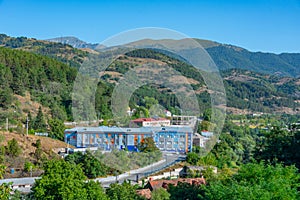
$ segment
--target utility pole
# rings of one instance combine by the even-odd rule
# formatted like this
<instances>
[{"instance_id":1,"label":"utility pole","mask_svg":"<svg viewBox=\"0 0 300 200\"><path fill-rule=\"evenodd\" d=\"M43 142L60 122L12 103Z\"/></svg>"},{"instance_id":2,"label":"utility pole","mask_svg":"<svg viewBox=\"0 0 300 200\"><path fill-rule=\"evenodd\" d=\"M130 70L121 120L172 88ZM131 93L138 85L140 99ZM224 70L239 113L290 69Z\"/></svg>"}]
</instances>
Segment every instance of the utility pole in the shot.
<instances>
[{"instance_id":1,"label":"utility pole","mask_svg":"<svg viewBox=\"0 0 300 200\"><path fill-rule=\"evenodd\" d=\"M28 116L27 114L26 123L26 135L28 138L28 129L29 121Z\"/></svg>"},{"instance_id":2,"label":"utility pole","mask_svg":"<svg viewBox=\"0 0 300 200\"><path fill-rule=\"evenodd\" d=\"M6 130L8 133L8 118L6 118Z\"/></svg>"}]
</instances>

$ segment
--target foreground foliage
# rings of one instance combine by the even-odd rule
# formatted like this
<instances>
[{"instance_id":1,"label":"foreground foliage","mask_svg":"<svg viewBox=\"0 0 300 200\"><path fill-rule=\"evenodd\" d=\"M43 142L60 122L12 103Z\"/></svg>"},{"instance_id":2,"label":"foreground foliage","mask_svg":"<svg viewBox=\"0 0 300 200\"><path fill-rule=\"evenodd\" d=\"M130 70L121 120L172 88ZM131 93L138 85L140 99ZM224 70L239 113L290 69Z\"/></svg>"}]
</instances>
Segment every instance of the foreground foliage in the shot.
<instances>
[{"instance_id":1,"label":"foreground foliage","mask_svg":"<svg viewBox=\"0 0 300 200\"><path fill-rule=\"evenodd\" d=\"M86 182L86 178L81 168L74 164L61 160L53 160L46 163L44 167L45 171L41 178L37 180L32 190L32 195L34 199L61 199L65 200L88 199L107 199L100 184L92 181Z\"/></svg>"}]
</instances>

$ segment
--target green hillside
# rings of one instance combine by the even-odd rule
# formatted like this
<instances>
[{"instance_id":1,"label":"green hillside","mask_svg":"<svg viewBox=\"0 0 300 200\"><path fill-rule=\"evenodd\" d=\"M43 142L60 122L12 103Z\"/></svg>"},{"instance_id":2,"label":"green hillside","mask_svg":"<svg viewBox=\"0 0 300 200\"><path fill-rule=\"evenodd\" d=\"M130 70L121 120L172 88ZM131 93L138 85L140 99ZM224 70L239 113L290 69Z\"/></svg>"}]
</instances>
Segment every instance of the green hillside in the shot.
<instances>
[{"instance_id":1,"label":"green hillside","mask_svg":"<svg viewBox=\"0 0 300 200\"><path fill-rule=\"evenodd\" d=\"M53 42L24 37L10 37L4 34L0 34L0 46L7 47L7 48L20 49L26 51L32 52L37 54L46 55L46 56L51 57L68 64L71 66L76 67L78 68L83 61L86 56L87 56L87 52L72 47L71 45Z\"/></svg>"},{"instance_id":2,"label":"green hillside","mask_svg":"<svg viewBox=\"0 0 300 200\"><path fill-rule=\"evenodd\" d=\"M223 70L235 68L242 69L268 74L272 74L277 73L278 75L285 76L299 77L300 73L300 53L289 54L287 53L277 55L272 53L252 52L242 49L232 48L232 46L224 45L220 45L218 46L210 47L206 49L209 54L212 58L220 70Z\"/></svg>"},{"instance_id":3,"label":"green hillside","mask_svg":"<svg viewBox=\"0 0 300 200\"><path fill-rule=\"evenodd\" d=\"M1 112L0 121L2 125L7 117L11 120L18 118L19 120L23 120L29 111L27 110L22 110L22 106L16 97L16 95L25 96L26 92L30 92L32 101L39 102L45 107L50 108L52 117L53 117L63 120L67 120L67 113L70 113L70 106L71 104L70 93L72 89L72 83L75 79L77 73L76 69L53 58L19 50L13 50L8 48L0 47L0 92L1 104L0 103Z\"/></svg>"},{"instance_id":4,"label":"green hillside","mask_svg":"<svg viewBox=\"0 0 300 200\"><path fill-rule=\"evenodd\" d=\"M0 126L4 126L7 117L12 124L25 123L26 115L31 112L28 98L33 103L35 102L42 106L47 114L47 121L53 118L63 120L72 120L71 102L71 93L79 64L86 58L87 53L67 45L24 38L12 38L1 34L0 42L4 47L0 47L0 91L1 105ZM208 50L212 52L223 49L225 53L220 55L220 63L227 63L227 67L220 73L223 77L226 91L228 112L239 113L266 112L291 113L299 113L300 91L300 82L298 78L279 76L275 73L276 68L269 67L275 62L290 63L287 67L298 66L297 54L283 54L279 55L269 54L269 62L263 59L259 62L251 56L255 54L231 46L217 45L217 43L210 43L206 41ZM145 63L157 63L162 66L168 65L186 77L195 91L199 102L199 107L203 111L210 107L210 96L199 71L178 59L153 50L148 49L133 51L122 56L110 65L98 85L96 93L96 111L101 118L108 119L112 117L111 108L111 96L116 85L128 70ZM142 87L135 91L130 101L131 108L141 109L149 107L148 100L152 97L162 106L176 114L180 112L178 100L173 91L161 85L153 84ZM257 63L256 67L251 70L241 69L229 69L243 66L245 55L248 55L248 66L253 66L252 63ZM273 75L255 72L264 70L264 66L268 67L273 70ZM180 85L174 78L173 83L180 90ZM228 56L234 56L236 64L232 64L233 60L229 59ZM264 53L257 53L257 55L266 58ZM282 75L289 73L285 71ZM73 60L80 57L80 60ZM153 74L158 73L153 70Z\"/></svg>"}]
</instances>

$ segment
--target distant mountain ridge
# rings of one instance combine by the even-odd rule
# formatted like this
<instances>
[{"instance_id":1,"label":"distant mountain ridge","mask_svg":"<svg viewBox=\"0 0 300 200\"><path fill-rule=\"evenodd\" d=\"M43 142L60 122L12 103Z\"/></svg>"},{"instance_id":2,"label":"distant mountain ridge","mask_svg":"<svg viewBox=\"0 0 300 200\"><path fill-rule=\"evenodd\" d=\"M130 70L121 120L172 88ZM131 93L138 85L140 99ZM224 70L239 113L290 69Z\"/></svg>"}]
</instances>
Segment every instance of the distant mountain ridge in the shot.
<instances>
[{"instance_id":1,"label":"distant mountain ridge","mask_svg":"<svg viewBox=\"0 0 300 200\"><path fill-rule=\"evenodd\" d=\"M194 39L198 42L205 48L216 64L219 70L236 69L242 69L268 74L276 74L280 76L300 77L300 53L284 53L278 54L272 53L256 52L252 52L240 47L228 44L222 44L214 41L199 39ZM61 42L65 44L68 44L76 48L88 48L95 49L99 44L90 44L82 41L74 37L61 37L63 38L50 39L49 41L57 42ZM132 43L138 44L140 42L149 44L155 40L147 39L145 40L137 41ZM171 44L172 42L176 42L176 40L167 40L160 40L162 44L165 43ZM102 49L104 47L100 45Z\"/></svg>"},{"instance_id":2,"label":"distant mountain ridge","mask_svg":"<svg viewBox=\"0 0 300 200\"><path fill-rule=\"evenodd\" d=\"M46 39L46 41L55 42L59 43L66 44L73 46L75 48L86 48L95 49L98 45L99 44L94 44L85 42L75 37L71 36L66 36L68 37L59 37L50 39Z\"/></svg>"}]
</instances>

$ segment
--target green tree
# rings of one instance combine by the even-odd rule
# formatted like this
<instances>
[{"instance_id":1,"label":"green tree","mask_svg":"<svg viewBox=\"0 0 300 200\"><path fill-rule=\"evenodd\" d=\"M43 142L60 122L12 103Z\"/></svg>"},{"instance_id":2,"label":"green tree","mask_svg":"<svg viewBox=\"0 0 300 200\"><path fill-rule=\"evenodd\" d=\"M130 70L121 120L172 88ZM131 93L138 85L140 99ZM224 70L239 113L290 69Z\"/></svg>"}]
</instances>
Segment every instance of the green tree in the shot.
<instances>
[{"instance_id":1,"label":"green tree","mask_svg":"<svg viewBox=\"0 0 300 200\"><path fill-rule=\"evenodd\" d=\"M32 116L31 112L28 112L27 118L28 120L28 129L31 130L33 129L34 124L34 120Z\"/></svg>"},{"instance_id":2,"label":"green tree","mask_svg":"<svg viewBox=\"0 0 300 200\"><path fill-rule=\"evenodd\" d=\"M110 200L133 200L144 199L138 195L137 196L136 189L136 188L129 183L125 182L121 184L119 184L115 183L110 185L110 187L106 190L106 194L107 194Z\"/></svg>"},{"instance_id":3,"label":"green tree","mask_svg":"<svg viewBox=\"0 0 300 200\"><path fill-rule=\"evenodd\" d=\"M220 181L211 182L205 189L205 199L214 199L218 200L227 199L231 199L235 200L240 199L250 200L261 199L265 200L270 199L283 199L281 200L290 199L299 199L299 193L298 191L300 176L297 168L293 166L285 167L282 165L278 164L274 166L270 165L266 165L262 162L258 164L253 163L242 165L238 173L224 180Z\"/></svg>"},{"instance_id":4,"label":"green tree","mask_svg":"<svg viewBox=\"0 0 300 200\"><path fill-rule=\"evenodd\" d=\"M0 164L5 162L5 158L6 152L5 146L2 146L1 144L0 149Z\"/></svg>"},{"instance_id":5,"label":"green tree","mask_svg":"<svg viewBox=\"0 0 300 200\"><path fill-rule=\"evenodd\" d=\"M6 153L11 156L14 157L15 157L19 156L22 151L16 139L14 137L12 140L8 141L8 144L6 148Z\"/></svg>"},{"instance_id":6,"label":"green tree","mask_svg":"<svg viewBox=\"0 0 300 200\"><path fill-rule=\"evenodd\" d=\"M151 200L169 200L170 198L170 194L163 188L160 188L153 190L151 194Z\"/></svg>"},{"instance_id":7,"label":"green tree","mask_svg":"<svg viewBox=\"0 0 300 200\"><path fill-rule=\"evenodd\" d=\"M199 194L200 194L204 193L200 186L194 185L190 185L189 183L185 183L179 182L177 186L170 184L168 188L168 192L170 193L170 200L186 199L193 200L200 200Z\"/></svg>"},{"instance_id":8,"label":"green tree","mask_svg":"<svg viewBox=\"0 0 300 200\"><path fill-rule=\"evenodd\" d=\"M79 199L88 200L90 196L92 200L95 196L93 195L100 195L95 199L106 199L101 187L99 187L92 183L85 183L86 178L81 168L75 164L70 163L63 160L51 160L46 163L44 167L45 171L41 178L36 181L32 189L34 198L39 199L54 199L71 200L75 200Z\"/></svg>"},{"instance_id":9,"label":"green tree","mask_svg":"<svg viewBox=\"0 0 300 200\"><path fill-rule=\"evenodd\" d=\"M152 97L147 97L147 95L144 99L145 103L145 107L148 109L152 108L150 107L157 104L158 104L158 100Z\"/></svg>"},{"instance_id":10,"label":"green tree","mask_svg":"<svg viewBox=\"0 0 300 200\"><path fill-rule=\"evenodd\" d=\"M68 162L73 163L74 163L81 166L84 173L88 178L95 178L99 176L103 176L108 174L110 169L102 163L89 151L88 151L84 154L80 153L82 152L77 152L73 154L67 156L65 160Z\"/></svg>"},{"instance_id":11,"label":"green tree","mask_svg":"<svg viewBox=\"0 0 300 200\"><path fill-rule=\"evenodd\" d=\"M50 119L48 123L49 123L50 129L50 137L61 140L63 141L64 139L64 134L65 126L63 122L64 121L62 121L58 119Z\"/></svg>"},{"instance_id":12,"label":"green tree","mask_svg":"<svg viewBox=\"0 0 300 200\"><path fill-rule=\"evenodd\" d=\"M282 162L287 165L291 165L295 164L299 169L300 165L300 149L299 145L300 139L300 131L287 131L282 129L278 127L274 127L270 132L266 132L260 139L257 144L255 155L256 160L267 160L274 164L279 163L277 162Z\"/></svg>"},{"instance_id":13,"label":"green tree","mask_svg":"<svg viewBox=\"0 0 300 200\"><path fill-rule=\"evenodd\" d=\"M12 190L11 187L11 183L4 183L0 185L0 199L2 200L6 200L10 199L10 194Z\"/></svg>"},{"instance_id":14,"label":"green tree","mask_svg":"<svg viewBox=\"0 0 300 200\"><path fill-rule=\"evenodd\" d=\"M25 172L29 172L35 168L35 165L29 161L26 161L24 165L24 170Z\"/></svg>"},{"instance_id":15,"label":"green tree","mask_svg":"<svg viewBox=\"0 0 300 200\"><path fill-rule=\"evenodd\" d=\"M40 106L36 117L34 121L34 124L33 129L40 131L44 131L46 130L46 126L47 126L45 122L44 115L42 111L42 107Z\"/></svg>"},{"instance_id":16,"label":"green tree","mask_svg":"<svg viewBox=\"0 0 300 200\"><path fill-rule=\"evenodd\" d=\"M1 89L0 87L0 107L6 109L7 109L11 106L13 98L12 93L12 92L9 88Z\"/></svg>"},{"instance_id":17,"label":"green tree","mask_svg":"<svg viewBox=\"0 0 300 200\"><path fill-rule=\"evenodd\" d=\"M146 153L148 152L152 152L159 151L159 150L156 145L152 137L148 137L146 138L138 144L138 147L139 151Z\"/></svg>"},{"instance_id":18,"label":"green tree","mask_svg":"<svg viewBox=\"0 0 300 200\"><path fill-rule=\"evenodd\" d=\"M109 200L109 199L105 193L99 182L96 182L92 180L90 181L88 181L84 186L85 190L86 188L87 195L87 199L90 200Z\"/></svg>"},{"instance_id":19,"label":"green tree","mask_svg":"<svg viewBox=\"0 0 300 200\"><path fill-rule=\"evenodd\" d=\"M4 173L5 175L6 166L1 164L0 165L0 179L3 179Z\"/></svg>"},{"instance_id":20,"label":"green tree","mask_svg":"<svg viewBox=\"0 0 300 200\"><path fill-rule=\"evenodd\" d=\"M34 154L34 155L39 162L42 157L43 151L41 147L41 141L42 140L38 139L35 144L34 146L36 147Z\"/></svg>"},{"instance_id":21,"label":"green tree","mask_svg":"<svg viewBox=\"0 0 300 200\"><path fill-rule=\"evenodd\" d=\"M200 155L194 152L191 152L187 154L186 160L189 164L196 165L197 163L200 159Z\"/></svg>"}]
</instances>

